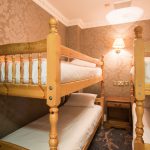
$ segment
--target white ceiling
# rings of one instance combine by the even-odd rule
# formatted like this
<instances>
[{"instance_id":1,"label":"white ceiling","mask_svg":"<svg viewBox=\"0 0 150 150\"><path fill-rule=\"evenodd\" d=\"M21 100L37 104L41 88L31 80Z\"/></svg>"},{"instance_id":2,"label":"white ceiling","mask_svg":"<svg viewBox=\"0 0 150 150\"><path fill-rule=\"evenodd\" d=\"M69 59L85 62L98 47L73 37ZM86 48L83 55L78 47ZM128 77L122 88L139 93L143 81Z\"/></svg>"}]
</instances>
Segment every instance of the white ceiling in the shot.
<instances>
[{"instance_id":1,"label":"white ceiling","mask_svg":"<svg viewBox=\"0 0 150 150\"><path fill-rule=\"evenodd\" d=\"M112 2L121 1L132 1L129 3L125 3L126 5L130 4L130 6L136 6L142 8L144 11L144 15L138 20L143 20L150 19L150 0L32 0L40 6L59 20L64 24L68 26L73 25L78 25L82 28L87 28L91 27L102 26L111 24L106 19L106 15L112 10L116 9L114 3ZM118 5L119 7L124 5L123 3L122 5Z\"/></svg>"}]
</instances>

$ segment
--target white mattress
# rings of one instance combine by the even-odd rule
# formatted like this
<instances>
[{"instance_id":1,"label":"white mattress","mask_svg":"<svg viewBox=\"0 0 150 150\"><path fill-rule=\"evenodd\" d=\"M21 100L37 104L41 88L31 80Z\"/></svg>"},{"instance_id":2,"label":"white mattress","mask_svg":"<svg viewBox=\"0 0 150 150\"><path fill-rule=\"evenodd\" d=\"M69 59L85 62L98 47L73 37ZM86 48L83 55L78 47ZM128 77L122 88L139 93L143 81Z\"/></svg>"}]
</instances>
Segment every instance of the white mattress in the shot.
<instances>
[{"instance_id":1,"label":"white mattress","mask_svg":"<svg viewBox=\"0 0 150 150\"><path fill-rule=\"evenodd\" d=\"M145 59L145 83L150 83L150 57L145 57L144 61ZM134 80L134 67L132 67L130 73L132 76ZM139 69L140 69L140 68L139 67Z\"/></svg>"},{"instance_id":2,"label":"white mattress","mask_svg":"<svg viewBox=\"0 0 150 150\"><path fill-rule=\"evenodd\" d=\"M102 74L102 72L101 68L97 68L87 67L80 66L65 62L61 62L61 83L64 83L79 80L87 79L92 77L96 75L101 76ZM32 64L32 80L34 84L37 84L38 82L38 59L33 59ZM46 84L47 70L47 61L46 59L42 59L41 64L41 80L42 84ZM24 61L24 75L23 77L24 83L28 83L29 81L29 61ZM19 83L20 81L20 62L16 62L16 83ZM12 82L12 62L8 62L8 82ZM1 64L1 81L3 82L5 79L5 64L3 61Z\"/></svg>"},{"instance_id":3,"label":"white mattress","mask_svg":"<svg viewBox=\"0 0 150 150\"><path fill-rule=\"evenodd\" d=\"M101 106L96 105L93 107L78 107L64 106L60 108L59 115L58 130L59 134L59 144L58 149L61 150L81 150L82 148L85 144L87 140L93 132L94 128L97 124L98 122L98 118L102 110ZM3 138L2 140L16 144L22 146L31 150L48 150L49 148L48 142L49 136L48 138L49 132L49 123L48 119L49 115L47 115L29 124L22 128Z\"/></svg>"},{"instance_id":4,"label":"white mattress","mask_svg":"<svg viewBox=\"0 0 150 150\"><path fill-rule=\"evenodd\" d=\"M144 133L143 138L145 143L150 143L150 108L144 108L143 122L144 126ZM137 118L135 110L136 104L134 103L132 107L132 111L133 121L133 142L136 136L135 130Z\"/></svg>"}]
</instances>

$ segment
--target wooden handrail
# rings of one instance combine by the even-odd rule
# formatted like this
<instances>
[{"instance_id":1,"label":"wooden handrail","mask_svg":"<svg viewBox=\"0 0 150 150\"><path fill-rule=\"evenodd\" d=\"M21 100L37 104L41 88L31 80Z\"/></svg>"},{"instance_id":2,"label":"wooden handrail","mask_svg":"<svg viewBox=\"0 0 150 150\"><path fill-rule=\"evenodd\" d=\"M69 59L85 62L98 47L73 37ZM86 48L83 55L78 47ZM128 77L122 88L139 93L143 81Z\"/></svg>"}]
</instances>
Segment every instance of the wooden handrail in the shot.
<instances>
[{"instance_id":1,"label":"wooden handrail","mask_svg":"<svg viewBox=\"0 0 150 150\"><path fill-rule=\"evenodd\" d=\"M5 55L10 55L23 54L38 53L46 52L46 40L40 40L42 41L23 43L16 43L10 44L0 45L0 56Z\"/></svg>"},{"instance_id":2,"label":"wooden handrail","mask_svg":"<svg viewBox=\"0 0 150 150\"><path fill-rule=\"evenodd\" d=\"M93 58L91 57L76 51L70 48L63 46L61 46L61 55L69 58L74 58L79 59L93 63L95 63L97 65L101 65L100 60L99 59Z\"/></svg>"}]
</instances>

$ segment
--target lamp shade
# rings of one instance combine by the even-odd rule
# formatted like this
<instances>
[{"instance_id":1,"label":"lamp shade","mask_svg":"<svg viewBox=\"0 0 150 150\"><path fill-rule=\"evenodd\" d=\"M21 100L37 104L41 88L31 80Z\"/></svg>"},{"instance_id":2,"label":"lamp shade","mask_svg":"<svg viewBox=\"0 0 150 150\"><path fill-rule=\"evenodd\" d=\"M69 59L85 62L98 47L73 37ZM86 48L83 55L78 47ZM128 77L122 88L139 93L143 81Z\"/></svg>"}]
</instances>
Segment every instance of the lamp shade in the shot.
<instances>
[{"instance_id":1,"label":"lamp shade","mask_svg":"<svg viewBox=\"0 0 150 150\"><path fill-rule=\"evenodd\" d=\"M116 49L121 49L125 48L125 44L123 39L121 38L116 38L113 44L113 48Z\"/></svg>"}]
</instances>

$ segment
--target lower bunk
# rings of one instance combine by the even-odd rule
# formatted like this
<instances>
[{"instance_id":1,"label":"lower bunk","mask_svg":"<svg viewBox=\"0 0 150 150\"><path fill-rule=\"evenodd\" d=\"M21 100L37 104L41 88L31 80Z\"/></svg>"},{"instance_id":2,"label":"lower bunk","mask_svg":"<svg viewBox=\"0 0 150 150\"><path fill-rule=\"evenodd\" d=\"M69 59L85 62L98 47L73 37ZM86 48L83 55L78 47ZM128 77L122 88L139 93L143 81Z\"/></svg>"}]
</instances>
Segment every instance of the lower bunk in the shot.
<instances>
[{"instance_id":1,"label":"lower bunk","mask_svg":"<svg viewBox=\"0 0 150 150\"><path fill-rule=\"evenodd\" d=\"M94 102L95 102L95 98L91 100L91 99L87 98L87 94L71 94L73 95L71 99L69 98L68 102L63 106L59 109L58 133L59 144L58 147L59 150L83 150L87 149L102 119L103 112L103 108L99 105L95 105ZM47 114L39 119L21 128L7 136L2 139L2 141L12 143L19 146L32 150L48 150L49 146L47 141L49 137L49 114ZM89 94L90 96L95 97L95 95L91 94ZM3 143L2 146L4 145ZM7 145L6 143L5 146Z\"/></svg>"}]
</instances>

